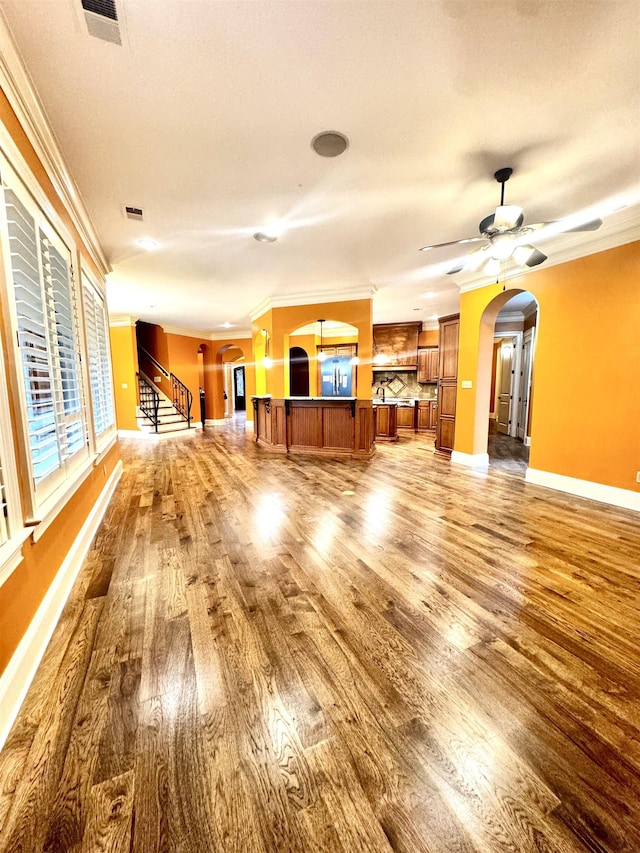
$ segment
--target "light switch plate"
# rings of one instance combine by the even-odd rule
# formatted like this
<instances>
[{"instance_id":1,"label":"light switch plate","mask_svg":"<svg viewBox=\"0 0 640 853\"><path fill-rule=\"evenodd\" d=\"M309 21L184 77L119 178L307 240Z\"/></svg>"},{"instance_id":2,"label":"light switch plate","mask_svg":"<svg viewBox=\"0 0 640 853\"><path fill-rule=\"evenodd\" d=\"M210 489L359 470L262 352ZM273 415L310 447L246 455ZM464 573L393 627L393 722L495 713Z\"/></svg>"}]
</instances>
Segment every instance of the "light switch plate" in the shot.
<instances>
[{"instance_id":1,"label":"light switch plate","mask_svg":"<svg viewBox=\"0 0 640 853\"><path fill-rule=\"evenodd\" d=\"M462 380L461 383L461 388L466 389L470 389L474 386L471 380Z\"/></svg>"}]
</instances>

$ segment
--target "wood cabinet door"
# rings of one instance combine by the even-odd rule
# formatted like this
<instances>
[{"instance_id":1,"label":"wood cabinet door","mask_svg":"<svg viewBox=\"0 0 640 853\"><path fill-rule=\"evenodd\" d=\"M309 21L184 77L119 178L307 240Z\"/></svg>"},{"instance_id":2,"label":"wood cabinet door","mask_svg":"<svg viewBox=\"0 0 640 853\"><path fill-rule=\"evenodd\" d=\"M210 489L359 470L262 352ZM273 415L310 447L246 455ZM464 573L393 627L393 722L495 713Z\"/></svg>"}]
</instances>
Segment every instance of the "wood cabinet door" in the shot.
<instances>
[{"instance_id":1,"label":"wood cabinet door","mask_svg":"<svg viewBox=\"0 0 640 853\"><path fill-rule=\"evenodd\" d=\"M436 382L438 378L439 350L437 349L428 350L428 361L427 370L428 382Z\"/></svg>"},{"instance_id":2,"label":"wood cabinet door","mask_svg":"<svg viewBox=\"0 0 640 853\"><path fill-rule=\"evenodd\" d=\"M442 322L440 328L439 369L439 380L457 380L458 347L459 317L457 316L453 318Z\"/></svg>"},{"instance_id":3,"label":"wood cabinet door","mask_svg":"<svg viewBox=\"0 0 640 853\"><path fill-rule=\"evenodd\" d=\"M397 424L398 428L414 428L414 422L415 410L413 406L411 407L399 406L397 412Z\"/></svg>"},{"instance_id":4,"label":"wood cabinet door","mask_svg":"<svg viewBox=\"0 0 640 853\"><path fill-rule=\"evenodd\" d=\"M418 404L417 417L417 428L423 430L430 429L430 413L431 407L429 403L425 404Z\"/></svg>"},{"instance_id":5,"label":"wood cabinet door","mask_svg":"<svg viewBox=\"0 0 640 853\"><path fill-rule=\"evenodd\" d=\"M418 351L417 374L417 383L426 383L430 381L429 370L429 365L430 351L425 349Z\"/></svg>"}]
</instances>

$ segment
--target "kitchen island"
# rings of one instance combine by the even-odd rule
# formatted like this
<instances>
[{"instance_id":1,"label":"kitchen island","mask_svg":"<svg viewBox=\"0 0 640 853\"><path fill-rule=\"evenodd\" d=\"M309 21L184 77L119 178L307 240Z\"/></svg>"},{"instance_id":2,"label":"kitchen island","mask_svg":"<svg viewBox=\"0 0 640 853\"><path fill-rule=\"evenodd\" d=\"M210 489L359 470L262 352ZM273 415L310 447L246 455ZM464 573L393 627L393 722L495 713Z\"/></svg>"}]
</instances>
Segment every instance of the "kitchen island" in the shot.
<instances>
[{"instance_id":1,"label":"kitchen island","mask_svg":"<svg viewBox=\"0 0 640 853\"><path fill-rule=\"evenodd\" d=\"M351 397L297 397L273 398L269 395L256 395L251 398L254 411L254 437L256 442L270 451L282 453L301 453L336 456L345 456L358 459L371 459L375 452L373 401Z\"/></svg>"}]
</instances>

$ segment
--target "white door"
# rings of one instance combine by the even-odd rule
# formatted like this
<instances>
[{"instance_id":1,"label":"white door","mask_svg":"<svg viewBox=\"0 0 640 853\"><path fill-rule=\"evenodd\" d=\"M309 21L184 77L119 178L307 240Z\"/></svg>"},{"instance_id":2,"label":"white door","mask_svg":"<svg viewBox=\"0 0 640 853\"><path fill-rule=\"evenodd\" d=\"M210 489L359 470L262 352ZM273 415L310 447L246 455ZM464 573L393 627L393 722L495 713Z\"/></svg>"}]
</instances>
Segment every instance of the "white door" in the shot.
<instances>
[{"instance_id":1,"label":"white door","mask_svg":"<svg viewBox=\"0 0 640 853\"><path fill-rule=\"evenodd\" d=\"M533 329L529 329L524 335L522 347L522 354L521 367L519 379L518 402L517 437L525 441L527 434L527 428L529 412L529 405L531 384L533 341Z\"/></svg>"},{"instance_id":2,"label":"white door","mask_svg":"<svg viewBox=\"0 0 640 853\"><path fill-rule=\"evenodd\" d=\"M513 345L511 341L503 341L500 348L499 358L500 360L500 381L498 391L497 414L497 432L500 434L509 434L511 403L512 371L513 353Z\"/></svg>"}]
</instances>

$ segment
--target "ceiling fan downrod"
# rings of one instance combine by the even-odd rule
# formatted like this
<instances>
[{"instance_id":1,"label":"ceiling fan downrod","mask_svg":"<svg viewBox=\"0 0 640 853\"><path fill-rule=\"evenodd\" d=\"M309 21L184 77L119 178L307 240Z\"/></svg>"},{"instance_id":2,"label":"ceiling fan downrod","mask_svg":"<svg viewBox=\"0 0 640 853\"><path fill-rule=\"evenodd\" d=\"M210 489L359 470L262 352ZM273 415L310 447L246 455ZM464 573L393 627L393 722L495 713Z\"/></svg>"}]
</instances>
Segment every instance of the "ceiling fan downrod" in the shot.
<instances>
[{"instance_id":1,"label":"ceiling fan downrod","mask_svg":"<svg viewBox=\"0 0 640 853\"><path fill-rule=\"evenodd\" d=\"M501 184L501 197L500 206L504 205L504 193L505 183L509 180L514 170L510 167L505 167L496 171L494 174L495 179Z\"/></svg>"}]
</instances>

